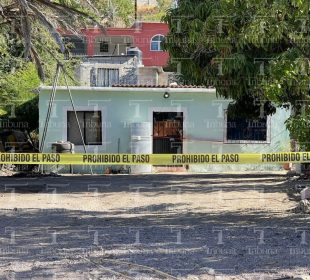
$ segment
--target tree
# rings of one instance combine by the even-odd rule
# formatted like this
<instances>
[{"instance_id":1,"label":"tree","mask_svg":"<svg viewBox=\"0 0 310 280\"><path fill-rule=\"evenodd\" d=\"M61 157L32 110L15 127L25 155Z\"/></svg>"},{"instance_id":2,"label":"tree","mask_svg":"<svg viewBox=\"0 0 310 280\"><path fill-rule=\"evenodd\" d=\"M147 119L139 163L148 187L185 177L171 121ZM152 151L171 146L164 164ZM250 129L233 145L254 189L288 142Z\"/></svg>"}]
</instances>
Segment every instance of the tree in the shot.
<instances>
[{"instance_id":1,"label":"tree","mask_svg":"<svg viewBox=\"0 0 310 280\"><path fill-rule=\"evenodd\" d=\"M173 0L158 0L152 5L138 5L138 15L141 20L148 21L161 21L163 17L164 16L165 16L168 9L171 8Z\"/></svg>"},{"instance_id":2,"label":"tree","mask_svg":"<svg viewBox=\"0 0 310 280\"><path fill-rule=\"evenodd\" d=\"M76 28L88 23L96 23L101 26L95 17L97 10L90 1L66 0L57 0L53 1L47 0L3 0L0 6L0 24L3 35L4 30L15 34L17 38L21 39L23 43L23 56L26 60L30 59L35 63L40 77L43 81L44 77L44 72L41 59L37 49L38 45L45 47L46 52L55 53L54 45L42 45L42 36L44 28L58 45L58 50L62 53L66 53L66 47L58 30L62 28L76 33Z\"/></svg>"},{"instance_id":3,"label":"tree","mask_svg":"<svg viewBox=\"0 0 310 280\"><path fill-rule=\"evenodd\" d=\"M184 81L201 85L216 87L218 95L227 98L231 98L235 101L229 108L232 112L236 111L245 115L256 117L262 105L266 114L274 114L276 106L290 107L293 111L291 118L287 121L287 126L293 137L297 138L303 148L310 148L310 110L309 105L310 97L309 93L310 75L310 49L309 40L310 36L309 7L309 1L297 0L275 1L263 0L181 0L176 9L170 9L164 20L169 24L170 30L165 45L173 60L179 63Z\"/></svg>"},{"instance_id":4,"label":"tree","mask_svg":"<svg viewBox=\"0 0 310 280\"><path fill-rule=\"evenodd\" d=\"M157 1L160 11L166 11L172 6L172 2L174 1L170 0L157 0Z\"/></svg>"},{"instance_id":5,"label":"tree","mask_svg":"<svg viewBox=\"0 0 310 280\"><path fill-rule=\"evenodd\" d=\"M9 32L6 32L5 36L0 33L0 39L2 43L0 50L0 116L12 111L12 106L15 107L35 97L34 90L41 84L35 66L32 62L24 60L21 56L23 50L23 46L16 36L11 36Z\"/></svg>"},{"instance_id":6,"label":"tree","mask_svg":"<svg viewBox=\"0 0 310 280\"><path fill-rule=\"evenodd\" d=\"M102 20L102 23L108 26L129 26L133 24L134 20L134 2L131 0L95 0L91 2L97 7L97 8Z\"/></svg>"},{"instance_id":7,"label":"tree","mask_svg":"<svg viewBox=\"0 0 310 280\"><path fill-rule=\"evenodd\" d=\"M6 26L0 26L0 39L1 43L0 52L0 116L5 115L11 116L12 106L16 107L36 97L35 93L41 82L35 67L35 63L28 59L24 59L24 47L22 39L19 36ZM40 64L44 71L45 83L49 85L52 84L57 61L63 60L63 55L57 49L57 45L44 29L34 28L33 32L40 32L40 39L32 42L35 47L38 54L40 54ZM77 60L70 59L72 60L62 62L66 65L67 72L72 75ZM44 46L48 46L54 49L51 51ZM64 84L63 79L60 79L60 84ZM72 80L68 81L73 84Z\"/></svg>"},{"instance_id":8,"label":"tree","mask_svg":"<svg viewBox=\"0 0 310 280\"><path fill-rule=\"evenodd\" d=\"M22 121L27 124L27 129L30 131L38 127L38 116L37 95L35 92L40 84L40 79L47 84L51 84L52 82L57 63L60 62L66 65L66 70L69 74L73 73L76 60L72 59L68 61L64 61L64 54L66 54L66 46L58 30L62 28L76 33L75 29L87 24L99 24L95 15L97 11L90 1L58 0L59 1L41 0L2 0L0 4L0 116L6 118L14 122L18 122ZM63 84L62 78L58 84ZM71 84L76 82L70 80Z\"/></svg>"}]
</instances>

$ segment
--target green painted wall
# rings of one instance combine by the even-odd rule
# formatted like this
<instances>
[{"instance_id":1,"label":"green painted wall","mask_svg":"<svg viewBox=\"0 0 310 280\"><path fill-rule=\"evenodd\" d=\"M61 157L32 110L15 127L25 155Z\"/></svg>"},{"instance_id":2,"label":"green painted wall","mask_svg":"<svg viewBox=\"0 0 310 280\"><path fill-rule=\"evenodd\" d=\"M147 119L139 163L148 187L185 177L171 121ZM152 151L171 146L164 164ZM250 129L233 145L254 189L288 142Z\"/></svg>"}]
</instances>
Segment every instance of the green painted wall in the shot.
<instances>
[{"instance_id":1,"label":"green painted wall","mask_svg":"<svg viewBox=\"0 0 310 280\"><path fill-rule=\"evenodd\" d=\"M166 99L162 97L166 89L148 89L132 91L125 88L119 91L91 89L75 88L72 92L75 105L77 110L102 110L103 122L103 134L104 146L88 146L88 152L111 153L118 153L118 141L120 137L120 153L130 153L130 122L152 122L152 111L182 111L184 115L184 153L221 153L276 152L289 150L289 135L284 123L291 112L279 108L276 114L269 119L270 127L269 143L241 143L237 144L225 143L225 111L229 101L216 98L215 92L184 92L180 89L170 89L170 97ZM66 111L72 109L67 90L59 89L56 94L55 105L49 127L44 152L51 152L51 143L60 140L66 140ZM191 165L190 171L198 172L207 171L254 170L278 170L283 167L276 165L211 165L207 166ZM41 136L46 116L48 102L51 92L51 88L42 88L40 94L40 134ZM94 169L99 173L103 173L103 166ZM76 152L83 152L82 146L76 147Z\"/></svg>"}]
</instances>

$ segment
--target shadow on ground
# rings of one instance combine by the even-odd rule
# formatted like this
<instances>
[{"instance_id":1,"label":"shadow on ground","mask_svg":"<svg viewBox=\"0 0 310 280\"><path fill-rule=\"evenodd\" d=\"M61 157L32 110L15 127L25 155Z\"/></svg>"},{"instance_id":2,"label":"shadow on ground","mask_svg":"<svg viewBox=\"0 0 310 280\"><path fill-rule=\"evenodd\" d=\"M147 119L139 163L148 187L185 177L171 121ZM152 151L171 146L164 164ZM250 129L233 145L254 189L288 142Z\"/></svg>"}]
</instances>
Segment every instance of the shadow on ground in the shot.
<instances>
[{"instance_id":1,"label":"shadow on ground","mask_svg":"<svg viewBox=\"0 0 310 280\"><path fill-rule=\"evenodd\" d=\"M60 279L97 279L93 275L106 279L113 276L123 278L116 273L124 273L134 278L143 275L156 275L160 280L165 278L154 271L145 271L134 264L144 265L184 279L193 275L199 277L210 271L223 275L235 275L255 273L271 273L276 276L278 272L292 270L309 271L309 261L310 248L308 244L310 223L309 216L289 213L277 214L260 210L244 212L238 211L228 211L209 213L189 210L183 211L176 211L177 202L171 201L170 203L150 204L144 207L125 209L121 206L110 211L88 211L59 209L2 209L0 219L0 277L14 273L15 279L47 279L53 275L58 275ZM258 184L268 192L284 192L289 187L283 176L261 175L251 176L239 185L232 186L242 179L242 175L217 176L210 175L177 176L173 175L135 176L135 184L128 184L128 176L66 177L32 180L13 180L9 178L1 179L2 191L19 183L31 185L61 184L59 193L81 193L89 190L89 185L97 186L101 192L118 192L122 195L141 185L144 192L164 192L178 186L182 188L182 193L193 192L207 194L213 191L212 184L219 184L218 178L222 180L223 191L239 191L251 189ZM114 261L123 261L132 263L130 267L115 265Z\"/></svg>"},{"instance_id":2,"label":"shadow on ground","mask_svg":"<svg viewBox=\"0 0 310 280\"><path fill-rule=\"evenodd\" d=\"M193 213L189 212L184 214L163 212L159 214L147 213L142 216L121 217L118 211L105 213L101 212L70 211L63 209L43 210L26 209L14 211L2 211L1 226L1 263L42 263L28 271L19 272L24 277L32 277L34 272L41 273L49 270L68 273L78 271L83 272L88 271L91 265L90 260L100 263L104 260L116 259L153 267L176 276L198 275L204 273L207 268L211 268L220 273L232 275L243 273L251 273L261 270L275 271L283 269L303 268L308 270L309 264L309 247L303 243L303 230L308 229L310 225L310 221L303 216L285 217L281 218L271 217L263 212L250 213L232 212L216 214ZM165 209L166 205L157 205L158 209ZM99 267L95 266L100 273L106 273Z\"/></svg>"},{"instance_id":3,"label":"shadow on ground","mask_svg":"<svg viewBox=\"0 0 310 280\"><path fill-rule=\"evenodd\" d=\"M48 192L47 188L56 188L57 193L74 193L87 192L91 189L95 188L99 193L124 192L135 192L138 188L140 193L158 193L163 192L168 193L170 192L174 194L176 190L180 190L184 193L206 193L218 191L219 186L224 192L235 191L246 191L254 188L258 185L266 185L265 192L286 192L285 175L277 174L189 174L185 175L163 174L155 175L129 175L89 176L74 176L52 177L24 178L0 177L0 192L11 191L13 187L16 193L29 193Z\"/></svg>"}]
</instances>

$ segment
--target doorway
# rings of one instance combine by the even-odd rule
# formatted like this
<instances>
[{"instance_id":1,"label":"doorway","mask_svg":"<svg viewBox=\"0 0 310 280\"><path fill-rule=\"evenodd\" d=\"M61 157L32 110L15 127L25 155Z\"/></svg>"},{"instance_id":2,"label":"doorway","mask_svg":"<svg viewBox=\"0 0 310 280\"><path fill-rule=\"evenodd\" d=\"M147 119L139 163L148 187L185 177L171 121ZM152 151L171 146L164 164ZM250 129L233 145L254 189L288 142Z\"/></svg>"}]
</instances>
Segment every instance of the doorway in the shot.
<instances>
[{"instance_id":1,"label":"doorway","mask_svg":"<svg viewBox=\"0 0 310 280\"><path fill-rule=\"evenodd\" d=\"M153 154L183 154L183 112L153 112Z\"/></svg>"}]
</instances>

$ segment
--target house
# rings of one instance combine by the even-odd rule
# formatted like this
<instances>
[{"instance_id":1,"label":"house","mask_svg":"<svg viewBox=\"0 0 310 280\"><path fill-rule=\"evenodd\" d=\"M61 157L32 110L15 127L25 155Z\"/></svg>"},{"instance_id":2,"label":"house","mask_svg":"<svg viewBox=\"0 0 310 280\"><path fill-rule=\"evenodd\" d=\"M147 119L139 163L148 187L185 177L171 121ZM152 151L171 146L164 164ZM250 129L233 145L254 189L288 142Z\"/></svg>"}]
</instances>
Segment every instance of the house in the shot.
<instances>
[{"instance_id":1,"label":"house","mask_svg":"<svg viewBox=\"0 0 310 280\"><path fill-rule=\"evenodd\" d=\"M76 70L76 76L81 86L106 87L117 85L140 85L140 84L152 86L160 86L158 85L166 86L175 80L175 75L171 72L165 72L162 67L153 66L145 67L142 64L139 53L139 50L135 49L131 49L129 54L125 55L107 57L107 56L83 58L81 63Z\"/></svg>"},{"instance_id":2,"label":"house","mask_svg":"<svg viewBox=\"0 0 310 280\"><path fill-rule=\"evenodd\" d=\"M81 63L77 70L77 77L82 86L95 86L132 85L145 84L153 86L164 85L168 85L174 81L173 73L164 71L163 68L167 65L169 57L167 52L162 51L162 43L168 31L168 25L161 23L155 23L137 22L130 28L108 28L105 33L100 28L89 28L81 31L82 35L80 37L70 34L65 34L64 38L71 51L71 55L81 57Z\"/></svg>"},{"instance_id":3,"label":"house","mask_svg":"<svg viewBox=\"0 0 310 280\"><path fill-rule=\"evenodd\" d=\"M218 98L215 89L190 86L177 86L171 87L157 86L135 86L93 87L86 86L82 87L70 87L88 153L143 153L147 154L156 153L256 153L285 151L289 149L290 138L284 124L290 113L279 107L274 115L254 120L240 119L227 115L227 107L230 101ZM52 143L62 140L74 143L76 153L83 153L83 146L66 87L58 87L56 97L43 151L52 152ZM279 165L206 165L177 166L174 170L195 172L245 170L279 170L283 167ZM48 104L51 92L51 87L42 87L40 91L39 112L41 136L46 117ZM132 166L132 172L153 172L166 167L154 166ZM89 166L74 166L74 172L89 172ZM106 166L94 166L94 172L101 174L105 172ZM64 166L63 172L68 171Z\"/></svg>"},{"instance_id":4,"label":"house","mask_svg":"<svg viewBox=\"0 0 310 280\"><path fill-rule=\"evenodd\" d=\"M137 22L130 28L108 28L104 31L97 27L92 28L82 29L79 36L63 32L65 42L72 43L72 47L71 51L73 55L80 56L94 57L101 56L114 56L126 55L129 48L138 48L142 53L142 63L145 67L150 66L164 67L168 65L169 56L168 52L163 51L162 44L169 30L167 24L158 22Z\"/></svg>"}]
</instances>

